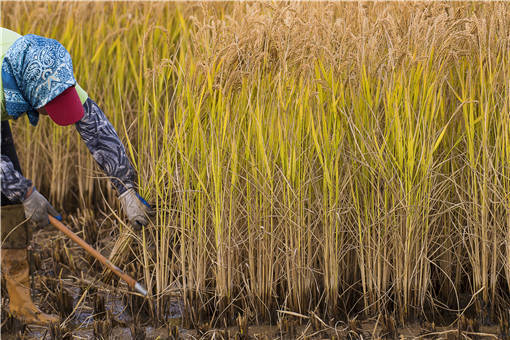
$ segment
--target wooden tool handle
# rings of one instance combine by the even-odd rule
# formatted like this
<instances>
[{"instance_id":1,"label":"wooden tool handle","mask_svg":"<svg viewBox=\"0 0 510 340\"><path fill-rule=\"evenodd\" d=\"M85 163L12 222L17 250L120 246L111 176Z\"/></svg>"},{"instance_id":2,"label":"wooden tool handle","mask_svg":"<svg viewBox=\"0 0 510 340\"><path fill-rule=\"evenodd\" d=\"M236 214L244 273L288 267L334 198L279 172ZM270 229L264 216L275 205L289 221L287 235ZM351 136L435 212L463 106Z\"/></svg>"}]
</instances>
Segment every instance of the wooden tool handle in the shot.
<instances>
[{"instance_id":1,"label":"wooden tool handle","mask_svg":"<svg viewBox=\"0 0 510 340\"><path fill-rule=\"evenodd\" d=\"M52 216L48 214L50 223L65 234L96 259L102 263L103 265L107 267L128 284L130 288L139 291L141 286L131 277L125 273L119 268L110 262L110 261L73 232L65 225L61 222Z\"/></svg>"}]
</instances>

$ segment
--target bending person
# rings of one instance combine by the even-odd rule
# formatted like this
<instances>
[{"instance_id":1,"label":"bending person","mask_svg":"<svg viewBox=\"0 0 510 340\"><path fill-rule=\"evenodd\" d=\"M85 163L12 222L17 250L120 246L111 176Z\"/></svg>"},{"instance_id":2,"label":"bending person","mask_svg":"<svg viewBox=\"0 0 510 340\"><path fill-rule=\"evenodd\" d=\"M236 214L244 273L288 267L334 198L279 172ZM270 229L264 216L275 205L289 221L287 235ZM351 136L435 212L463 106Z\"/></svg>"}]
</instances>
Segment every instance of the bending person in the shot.
<instances>
[{"instance_id":1,"label":"bending person","mask_svg":"<svg viewBox=\"0 0 510 340\"><path fill-rule=\"evenodd\" d=\"M136 175L123 146L110 122L98 106L75 81L70 53L57 41L31 34L23 36L4 28L0 28L1 78L0 85L1 127L1 151L0 174L1 196L1 267L9 297L9 312L15 317L29 324L45 325L59 320L57 316L44 313L32 302L29 285L29 269L27 247L32 238L28 219L40 226L49 225L48 214L60 218L58 213L47 200L22 173L14 145L8 119L17 119L26 115L33 126L37 125L40 115L47 115L57 124L63 126L74 124L83 141L100 167L111 179L118 192L123 208L131 223L135 225L146 225L149 206L138 194L135 181Z\"/></svg>"}]
</instances>

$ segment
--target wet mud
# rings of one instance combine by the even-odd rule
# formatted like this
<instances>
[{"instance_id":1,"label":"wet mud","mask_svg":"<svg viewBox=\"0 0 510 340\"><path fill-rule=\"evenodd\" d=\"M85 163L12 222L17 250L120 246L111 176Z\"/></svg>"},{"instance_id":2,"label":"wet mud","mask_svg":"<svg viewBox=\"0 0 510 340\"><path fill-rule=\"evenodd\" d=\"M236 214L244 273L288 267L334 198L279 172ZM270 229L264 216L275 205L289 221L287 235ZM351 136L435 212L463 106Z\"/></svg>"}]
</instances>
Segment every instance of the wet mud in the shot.
<instances>
[{"instance_id":1,"label":"wet mud","mask_svg":"<svg viewBox=\"0 0 510 340\"><path fill-rule=\"evenodd\" d=\"M510 339L509 315L493 326L482 326L476 319L461 317L451 324L440 327L428 322L415 323L404 327L399 326L391 316L383 315L364 321L354 319L347 321L322 320L313 313L307 316L282 313L276 325L252 326L244 316L239 316L232 327L211 327L207 323L186 328L181 317L185 314L180 296L172 297L167 305L163 322L153 320L148 310L147 300L129 291L125 284L117 280L105 279L102 273L104 268L59 232L49 227L35 231L31 248L32 264L32 295L35 302L44 312L58 314L61 318L61 324L48 327L24 324L8 315L8 296L2 287L1 339L55 339L59 340L76 339L233 339L375 339ZM117 233L110 227L97 224L95 228L85 227L78 233L106 257ZM69 223L75 231L80 230L79 225L91 225L73 218ZM126 263L126 268L133 268L133 264Z\"/></svg>"},{"instance_id":2,"label":"wet mud","mask_svg":"<svg viewBox=\"0 0 510 340\"><path fill-rule=\"evenodd\" d=\"M130 291L126 284L115 279L109 280L102 275L103 267L93 258L58 231L49 226L34 232L33 240L29 249L31 260L31 279L32 297L35 303L45 312L60 315L61 324L44 327L33 325L25 325L8 314L8 294L2 287L1 332L2 339L167 339L171 329L181 324L182 304L178 297L171 299L165 314L165 324L153 323L147 312L147 300ZM86 227L80 229L76 224L89 225L92 223L81 223L76 219L66 221L78 235L106 256L114 241L115 231L110 227L97 224L94 228ZM185 336L187 331L181 330L178 336Z\"/></svg>"}]
</instances>

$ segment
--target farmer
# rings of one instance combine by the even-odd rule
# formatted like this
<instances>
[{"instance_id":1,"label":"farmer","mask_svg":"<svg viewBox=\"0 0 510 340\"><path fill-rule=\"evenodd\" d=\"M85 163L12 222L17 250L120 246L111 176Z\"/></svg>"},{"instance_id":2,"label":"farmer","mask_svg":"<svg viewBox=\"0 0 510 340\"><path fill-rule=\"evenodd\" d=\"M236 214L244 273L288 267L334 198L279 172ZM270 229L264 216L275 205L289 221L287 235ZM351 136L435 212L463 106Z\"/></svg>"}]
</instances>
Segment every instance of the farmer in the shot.
<instances>
[{"instance_id":1,"label":"farmer","mask_svg":"<svg viewBox=\"0 0 510 340\"><path fill-rule=\"evenodd\" d=\"M67 50L57 41L31 34L23 36L4 28L0 28L1 78L0 85L1 127L1 158L0 169L1 203L1 271L5 279L7 291L10 299L9 308L11 315L29 324L46 325L60 320L57 316L44 313L32 302L29 285L29 269L27 247L32 238L28 220L41 227L49 224L48 213L61 220L60 215L45 198L22 173L14 145L8 119L17 119L25 114L34 127L42 115L47 115L58 125L65 126L73 124L99 166L111 179L118 192L122 206L130 222L135 225L146 225L149 206L137 193L135 182L135 173L126 154L125 149L108 119L98 106L75 81L71 57Z\"/></svg>"}]
</instances>

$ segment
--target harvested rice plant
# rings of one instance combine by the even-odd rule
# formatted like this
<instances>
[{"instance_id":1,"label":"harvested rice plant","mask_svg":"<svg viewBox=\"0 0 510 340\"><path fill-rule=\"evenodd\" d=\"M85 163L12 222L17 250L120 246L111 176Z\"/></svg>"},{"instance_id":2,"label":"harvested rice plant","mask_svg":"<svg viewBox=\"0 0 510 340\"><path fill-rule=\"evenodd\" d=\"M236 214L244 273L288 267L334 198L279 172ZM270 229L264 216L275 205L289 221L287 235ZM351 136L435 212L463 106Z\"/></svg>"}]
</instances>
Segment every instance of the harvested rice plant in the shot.
<instances>
[{"instance_id":1,"label":"harvested rice plant","mask_svg":"<svg viewBox=\"0 0 510 340\"><path fill-rule=\"evenodd\" d=\"M150 298L130 305L141 305L155 328L166 324L172 301L181 301L182 329L197 329L195 338L216 336L207 329L238 327L240 336L248 336L243 325L277 325L279 338L301 338L358 336L360 319L374 321L368 334L379 337L412 323L453 326L452 336L480 332L480 326L496 326L494 334L509 338L510 296L510 3L367 3L217 2L213 3L127 2L1 2L1 25L22 34L32 33L59 40L72 55L76 80L104 110L116 129L137 172L140 192L156 209L150 225L135 233L121 214L114 189L103 176L73 127L60 127L43 118L35 129L23 118L12 124L23 171L76 228L102 242L86 225L108 226L109 241L102 243L102 252L120 267L131 272L148 287ZM117 287L121 284L99 266L91 277L106 286Z\"/></svg>"}]
</instances>

